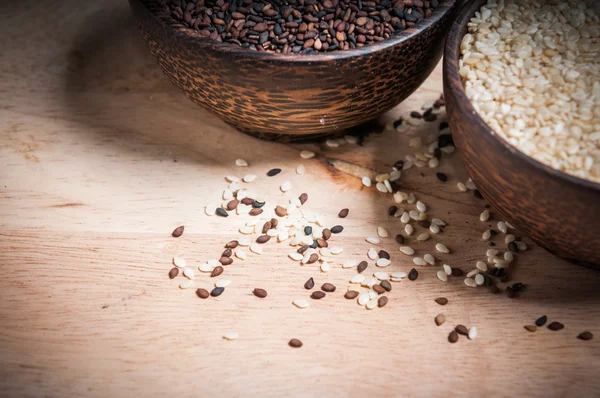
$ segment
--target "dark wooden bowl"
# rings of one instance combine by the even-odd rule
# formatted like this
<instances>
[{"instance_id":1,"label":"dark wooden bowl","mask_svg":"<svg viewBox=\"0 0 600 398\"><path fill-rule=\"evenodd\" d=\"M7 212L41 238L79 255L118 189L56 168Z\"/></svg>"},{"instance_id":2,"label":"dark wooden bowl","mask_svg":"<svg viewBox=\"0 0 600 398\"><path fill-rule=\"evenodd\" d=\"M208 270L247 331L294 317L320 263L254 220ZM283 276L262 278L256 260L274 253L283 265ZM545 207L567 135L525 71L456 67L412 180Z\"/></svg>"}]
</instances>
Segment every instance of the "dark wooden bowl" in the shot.
<instances>
[{"instance_id":1,"label":"dark wooden bowl","mask_svg":"<svg viewBox=\"0 0 600 398\"><path fill-rule=\"evenodd\" d=\"M485 198L501 213L496 219L504 218L550 252L568 260L600 269L600 185L563 173L545 165L522 153L494 132L476 112L466 95L458 70L460 43L467 30L467 23L474 14L488 0L471 0L463 6L451 28L446 44L444 59L444 91L450 126L461 156L468 172Z\"/></svg>"},{"instance_id":2,"label":"dark wooden bowl","mask_svg":"<svg viewBox=\"0 0 600 398\"><path fill-rule=\"evenodd\" d=\"M163 12L159 0L129 0L140 29L153 54L166 74L193 101L243 131L271 139L290 139L339 132L377 117L401 102L420 86L433 70L442 55L444 39L458 8L455 0L446 0L429 16L405 31L389 39L373 45L346 51L316 54L282 55L249 51L236 46L208 40L195 31L185 27Z\"/></svg>"}]
</instances>

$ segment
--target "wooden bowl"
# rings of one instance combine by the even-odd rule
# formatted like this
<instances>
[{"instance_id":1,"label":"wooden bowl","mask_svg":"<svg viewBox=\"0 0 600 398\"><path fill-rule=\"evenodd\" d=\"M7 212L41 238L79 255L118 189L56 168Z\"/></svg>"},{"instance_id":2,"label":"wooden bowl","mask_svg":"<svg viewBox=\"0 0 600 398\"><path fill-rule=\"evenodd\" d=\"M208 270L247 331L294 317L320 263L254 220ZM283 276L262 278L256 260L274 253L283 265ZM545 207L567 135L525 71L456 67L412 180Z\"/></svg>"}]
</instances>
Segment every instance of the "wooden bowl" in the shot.
<instances>
[{"instance_id":1,"label":"wooden bowl","mask_svg":"<svg viewBox=\"0 0 600 398\"><path fill-rule=\"evenodd\" d=\"M284 55L249 51L233 45L208 40L195 31L185 27L164 12L158 0L129 0L139 27L153 54L168 77L193 101L241 130L270 139L294 139L334 133L376 118L402 101L418 88L433 70L442 55L444 39L458 8L455 0L442 1L437 9L413 27L389 39L373 45L346 51L314 54Z\"/></svg>"},{"instance_id":2,"label":"wooden bowl","mask_svg":"<svg viewBox=\"0 0 600 398\"><path fill-rule=\"evenodd\" d=\"M549 251L565 259L600 269L600 236L598 226L600 222L600 185L556 170L537 161L521 152L494 132L476 112L466 95L458 70L460 43L467 30L467 22L487 0L471 0L464 5L452 26L446 44L443 67L444 79L444 92L451 131L464 163L469 174L483 195L500 213L494 220L505 219Z\"/></svg>"}]
</instances>

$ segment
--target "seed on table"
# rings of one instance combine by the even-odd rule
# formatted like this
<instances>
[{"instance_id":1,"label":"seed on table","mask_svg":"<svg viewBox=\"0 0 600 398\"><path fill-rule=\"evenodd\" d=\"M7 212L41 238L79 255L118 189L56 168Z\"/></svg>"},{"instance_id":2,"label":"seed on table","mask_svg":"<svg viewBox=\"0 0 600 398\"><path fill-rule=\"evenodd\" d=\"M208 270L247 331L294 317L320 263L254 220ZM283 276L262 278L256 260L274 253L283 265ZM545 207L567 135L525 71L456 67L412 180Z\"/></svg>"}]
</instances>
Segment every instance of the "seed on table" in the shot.
<instances>
[{"instance_id":1,"label":"seed on table","mask_svg":"<svg viewBox=\"0 0 600 398\"><path fill-rule=\"evenodd\" d=\"M424 255L423 258L426 263L430 265L435 265L435 259L432 255L427 253L427 254Z\"/></svg>"},{"instance_id":2,"label":"seed on table","mask_svg":"<svg viewBox=\"0 0 600 398\"><path fill-rule=\"evenodd\" d=\"M169 271L168 275L170 279L174 279L179 273L179 268L175 267Z\"/></svg>"},{"instance_id":3,"label":"seed on table","mask_svg":"<svg viewBox=\"0 0 600 398\"><path fill-rule=\"evenodd\" d=\"M341 210L338 215L339 218L345 218L347 217L349 213L349 209L345 208Z\"/></svg>"},{"instance_id":4,"label":"seed on table","mask_svg":"<svg viewBox=\"0 0 600 398\"><path fill-rule=\"evenodd\" d=\"M329 249L331 254L336 255L341 254L343 252L343 248L341 247L333 246Z\"/></svg>"},{"instance_id":5,"label":"seed on table","mask_svg":"<svg viewBox=\"0 0 600 398\"><path fill-rule=\"evenodd\" d=\"M219 262L223 265L229 265L233 263L233 259L229 257L221 257L219 260Z\"/></svg>"},{"instance_id":6,"label":"seed on table","mask_svg":"<svg viewBox=\"0 0 600 398\"><path fill-rule=\"evenodd\" d=\"M286 181L280 185L280 190L283 192L287 192L291 190L292 189L292 185L290 181Z\"/></svg>"},{"instance_id":7,"label":"seed on table","mask_svg":"<svg viewBox=\"0 0 600 398\"><path fill-rule=\"evenodd\" d=\"M249 206L253 205L255 201L254 199L245 197L246 198L241 199L240 202L241 203L245 205Z\"/></svg>"},{"instance_id":8,"label":"seed on table","mask_svg":"<svg viewBox=\"0 0 600 398\"><path fill-rule=\"evenodd\" d=\"M547 321L547 317L548 316L544 315L540 317L535 321L535 325L538 327L544 326Z\"/></svg>"},{"instance_id":9,"label":"seed on table","mask_svg":"<svg viewBox=\"0 0 600 398\"><path fill-rule=\"evenodd\" d=\"M362 284L365 280L366 278L365 276L360 274L355 274L350 281L350 283Z\"/></svg>"},{"instance_id":10,"label":"seed on table","mask_svg":"<svg viewBox=\"0 0 600 398\"><path fill-rule=\"evenodd\" d=\"M452 276L461 276L465 273L459 268L452 268Z\"/></svg>"},{"instance_id":11,"label":"seed on table","mask_svg":"<svg viewBox=\"0 0 600 398\"><path fill-rule=\"evenodd\" d=\"M412 281L414 281L418 278L418 274L419 275L417 270L413 268L409 273L408 275L408 279Z\"/></svg>"},{"instance_id":12,"label":"seed on table","mask_svg":"<svg viewBox=\"0 0 600 398\"><path fill-rule=\"evenodd\" d=\"M215 287L210 293L211 296L216 297L220 296L224 291L226 289L223 287Z\"/></svg>"},{"instance_id":13,"label":"seed on table","mask_svg":"<svg viewBox=\"0 0 600 398\"><path fill-rule=\"evenodd\" d=\"M292 304L298 308L303 309L308 307L309 306L309 302L306 300L303 299L293 300Z\"/></svg>"},{"instance_id":14,"label":"seed on table","mask_svg":"<svg viewBox=\"0 0 600 398\"><path fill-rule=\"evenodd\" d=\"M437 304L444 306L448 303L448 299L444 297L439 297L434 300Z\"/></svg>"},{"instance_id":15,"label":"seed on table","mask_svg":"<svg viewBox=\"0 0 600 398\"><path fill-rule=\"evenodd\" d=\"M302 205L308 200L308 196L307 193L303 193L298 197L300 198L298 198L300 202Z\"/></svg>"},{"instance_id":16,"label":"seed on table","mask_svg":"<svg viewBox=\"0 0 600 398\"><path fill-rule=\"evenodd\" d=\"M294 348L298 348L302 347L303 343L299 340L294 338L295 339L291 339L288 343L288 345Z\"/></svg>"},{"instance_id":17,"label":"seed on table","mask_svg":"<svg viewBox=\"0 0 600 398\"><path fill-rule=\"evenodd\" d=\"M190 279L185 279L184 281L179 284L179 288L182 289L186 289L191 288L194 284L194 280Z\"/></svg>"},{"instance_id":18,"label":"seed on table","mask_svg":"<svg viewBox=\"0 0 600 398\"><path fill-rule=\"evenodd\" d=\"M442 182L447 182L448 180L448 178L446 174L439 172L437 172L436 175L437 179Z\"/></svg>"},{"instance_id":19,"label":"seed on table","mask_svg":"<svg viewBox=\"0 0 600 398\"><path fill-rule=\"evenodd\" d=\"M474 340L477 336L478 335L478 331L476 327L471 327L468 332L468 335L467 335L470 340Z\"/></svg>"},{"instance_id":20,"label":"seed on table","mask_svg":"<svg viewBox=\"0 0 600 398\"><path fill-rule=\"evenodd\" d=\"M387 213L390 216L394 216L396 212L398 209L398 207L394 205L393 205L389 207Z\"/></svg>"},{"instance_id":21,"label":"seed on table","mask_svg":"<svg viewBox=\"0 0 600 398\"><path fill-rule=\"evenodd\" d=\"M538 328L534 325L528 325L524 326L525 329L530 332L535 332L537 329Z\"/></svg>"},{"instance_id":22,"label":"seed on table","mask_svg":"<svg viewBox=\"0 0 600 398\"><path fill-rule=\"evenodd\" d=\"M310 297L313 299L318 300L324 298L326 295L326 293L321 291L314 291L311 295Z\"/></svg>"},{"instance_id":23,"label":"seed on table","mask_svg":"<svg viewBox=\"0 0 600 398\"><path fill-rule=\"evenodd\" d=\"M556 321L552 321L547 327L549 330L554 331L558 331L564 328L564 325L561 323Z\"/></svg>"},{"instance_id":24,"label":"seed on table","mask_svg":"<svg viewBox=\"0 0 600 398\"><path fill-rule=\"evenodd\" d=\"M482 239L485 241L489 240L491 236L491 234L490 230L486 230L482 235Z\"/></svg>"},{"instance_id":25,"label":"seed on table","mask_svg":"<svg viewBox=\"0 0 600 398\"><path fill-rule=\"evenodd\" d=\"M480 191L476 189L473 191L473 195L477 198L483 200L484 198Z\"/></svg>"},{"instance_id":26,"label":"seed on table","mask_svg":"<svg viewBox=\"0 0 600 398\"><path fill-rule=\"evenodd\" d=\"M477 287L475 280L469 277L466 277L464 281L465 285L469 286L470 287Z\"/></svg>"},{"instance_id":27,"label":"seed on table","mask_svg":"<svg viewBox=\"0 0 600 398\"><path fill-rule=\"evenodd\" d=\"M219 216L224 217L228 217L229 214L228 214L226 210L220 207L216 208L216 214Z\"/></svg>"},{"instance_id":28,"label":"seed on table","mask_svg":"<svg viewBox=\"0 0 600 398\"><path fill-rule=\"evenodd\" d=\"M357 271L359 274L363 272L368 266L368 263L365 261L361 261L357 266Z\"/></svg>"},{"instance_id":29,"label":"seed on table","mask_svg":"<svg viewBox=\"0 0 600 398\"><path fill-rule=\"evenodd\" d=\"M209 293L206 289L200 288L196 290L196 295L200 298L205 299L209 297Z\"/></svg>"},{"instance_id":30,"label":"seed on table","mask_svg":"<svg viewBox=\"0 0 600 398\"><path fill-rule=\"evenodd\" d=\"M411 256L415 254L415 250L408 246L401 246L398 250L404 254Z\"/></svg>"},{"instance_id":31,"label":"seed on table","mask_svg":"<svg viewBox=\"0 0 600 398\"><path fill-rule=\"evenodd\" d=\"M382 286L378 285L373 285L372 288L376 293L380 295L386 292L384 288Z\"/></svg>"},{"instance_id":32,"label":"seed on table","mask_svg":"<svg viewBox=\"0 0 600 398\"><path fill-rule=\"evenodd\" d=\"M247 161L246 161L243 159L236 159L235 164L240 167L247 167L248 165Z\"/></svg>"},{"instance_id":33,"label":"seed on table","mask_svg":"<svg viewBox=\"0 0 600 398\"><path fill-rule=\"evenodd\" d=\"M331 231L330 229L331 233L336 234L341 233L343 231L343 227L341 225L337 225L333 227L332 226Z\"/></svg>"},{"instance_id":34,"label":"seed on table","mask_svg":"<svg viewBox=\"0 0 600 398\"><path fill-rule=\"evenodd\" d=\"M379 308L383 307L387 304L389 300L387 296L382 296L380 297L379 298L377 302Z\"/></svg>"},{"instance_id":35,"label":"seed on table","mask_svg":"<svg viewBox=\"0 0 600 398\"><path fill-rule=\"evenodd\" d=\"M306 150L302 150L304 151L301 151L300 155L302 159L309 159L315 156L315 153L311 151Z\"/></svg>"},{"instance_id":36,"label":"seed on table","mask_svg":"<svg viewBox=\"0 0 600 398\"><path fill-rule=\"evenodd\" d=\"M507 246L510 251L510 252L514 253L518 253L519 251L517 244L513 241L514 242L509 242Z\"/></svg>"},{"instance_id":37,"label":"seed on table","mask_svg":"<svg viewBox=\"0 0 600 398\"><path fill-rule=\"evenodd\" d=\"M414 231L414 227L413 229L412 225L408 224L405 227L405 231L408 236L411 236Z\"/></svg>"},{"instance_id":38,"label":"seed on table","mask_svg":"<svg viewBox=\"0 0 600 398\"><path fill-rule=\"evenodd\" d=\"M176 238L181 236L183 233L185 228L184 226L180 226L176 228L175 228L172 233L172 236Z\"/></svg>"},{"instance_id":39,"label":"seed on table","mask_svg":"<svg viewBox=\"0 0 600 398\"><path fill-rule=\"evenodd\" d=\"M427 264L427 263L423 258L419 257L415 257L413 258L413 262L415 265L422 266L426 266Z\"/></svg>"},{"instance_id":40,"label":"seed on table","mask_svg":"<svg viewBox=\"0 0 600 398\"><path fill-rule=\"evenodd\" d=\"M438 314L434 319L435 322L437 326L440 326L445 322L446 318L444 314Z\"/></svg>"},{"instance_id":41,"label":"seed on table","mask_svg":"<svg viewBox=\"0 0 600 398\"><path fill-rule=\"evenodd\" d=\"M358 297L360 293L357 291L350 290L346 292L344 296L347 299L354 299Z\"/></svg>"},{"instance_id":42,"label":"seed on table","mask_svg":"<svg viewBox=\"0 0 600 398\"><path fill-rule=\"evenodd\" d=\"M329 283L324 283L321 287L321 289L325 292L331 293L335 291L336 289L336 288L333 284Z\"/></svg>"},{"instance_id":43,"label":"seed on table","mask_svg":"<svg viewBox=\"0 0 600 398\"><path fill-rule=\"evenodd\" d=\"M323 229L322 235L323 239L328 240L331 236L332 232L328 229L327 228Z\"/></svg>"},{"instance_id":44,"label":"seed on table","mask_svg":"<svg viewBox=\"0 0 600 398\"><path fill-rule=\"evenodd\" d=\"M376 261L376 266L381 267L386 267L390 265L391 263L392 262L388 259L384 258L381 258Z\"/></svg>"},{"instance_id":45,"label":"seed on table","mask_svg":"<svg viewBox=\"0 0 600 398\"><path fill-rule=\"evenodd\" d=\"M388 280L384 280L382 281L381 281L380 285L385 291L390 292L392 290L392 286L390 282Z\"/></svg>"},{"instance_id":46,"label":"seed on table","mask_svg":"<svg viewBox=\"0 0 600 398\"><path fill-rule=\"evenodd\" d=\"M403 235L399 234L397 234L395 238L396 242L400 245L404 244L405 240Z\"/></svg>"},{"instance_id":47,"label":"seed on table","mask_svg":"<svg viewBox=\"0 0 600 398\"><path fill-rule=\"evenodd\" d=\"M422 227L428 229L426 228L430 228L431 224L428 220L421 220L420 222L419 220L417 224Z\"/></svg>"},{"instance_id":48,"label":"seed on table","mask_svg":"<svg viewBox=\"0 0 600 398\"><path fill-rule=\"evenodd\" d=\"M467 336L469 331L464 325L460 324L455 327L455 331L459 334Z\"/></svg>"},{"instance_id":49,"label":"seed on table","mask_svg":"<svg viewBox=\"0 0 600 398\"><path fill-rule=\"evenodd\" d=\"M490 214L489 210L485 209L480 215L480 217L479 217L481 222L485 222L489 220L490 216Z\"/></svg>"},{"instance_id":50,"label":"seed on table","mask_svg":"<svg viewBox=\"0 0 600 398\"><path fill-rule=\"evenodd\" d=\"M378 257L381 258L388 259L389 261L390 257L389 253L384 250L380 250L378 253Z\"/></svg>"},{"instance_id":51,"label":"seed on table","mask_svg":"<svg viewBox=\"0 0 600 398\"><path fill-rule=\"evenodd\" d=\"M194 279L195 273L195 271L191 268L184 268L183 271L183 275L189 279Z\"/></svg>"},{"instance_id":52,"label":"seed on table","mask_svg":"<svg viewBox=\"0 0 600 398\"><path fill-rule=\"evenodd\" d=\"M261 244L265 243L269 241L271 237L268 235L261 235L263 236L259 236L256 240L257 243Z\"/></svg>"},{"instance_id":53,"label":"seed on table","mask_svg":"<svg viewBox=\"0 0 600 398\"><path fill-rule=\"evenodd\" d=\"M233 240L229 242L224 246L227 248L228 248L232 249L237 247L239 243L238 242L237 240Z\"/></svg>"},{"instance_id":54,"label":"seed on table","mask_svg":"<svg viewBox=\"0 0 600 398\"><path fill-rule=\"evenodd\" d=\"M477 274L474 279L476 284L480 286L484 284L485 283L485 279L483 275L481 274Z\"/></svg>"},{"instance_id":55,"label":"seed on table","mask_svg":"<svg viewBox=\"0 0 600 398\"><path fill-rule=\"evenodd\" d=\"M226 248L223 252L221 256L222 257L231 257L233 253L231 249L230 248Z\"/></svg>"},{"instance_id":56,"label":"seed on table","mask_svg":"<svg viewBox=\"0 0 600 398\"><path fill-rule=\"evenodd\" d=\"M253 293L256 297L260 298L264 298L267 297L267 291L263 289L259 288L255 288L253 291Z\"/></svg>"},{"instance_id":57,"label":"seed on table","mask_svg":"<svg viewBox=\"0 0 600 398\"><path fill-rule=\"evenodd\" d=\"M381 244L381 239L377 237L373 236L365 239L368 243L374 244L376 245Z\"/></svg>"},{"instance_id":58,"label":"seed on table","mask_svg":"<svg viewBox=\"0 0 600 398\"><path fill-rule=\"evenodd\" d=\"M452 268L451 266L447 264L443 264L442 269L443 267L443 271L447 276L451 276L452 274Z\"/></svg>"},{"instance_id":59,"label":"seed on table","mask_svg":"<svg viewBox=\"0 0 600 398\"><path fill-rule=\"evenodd\" d=\"M592 340L594 336L593 335L591 332L587 331L580 333L577 337L578 339L586 341Z\"/></svg>"},{"instance_id":60,"label":"seed on table","mask_svg":"<svg viewBox=\"0 0 600 398\"><path fill-rule=\"evenodd\" d=\"M458 182L457 185L458 189L462 192L467 192L468 190L468 189L464 183L460 182Z\"/></svg>"},{"instance_id":61,"label":"seed on table","mask_svg":"<svg viewBox=\"0 0 600 398\"><path fill-rule=\"evenodd\" d=\"M218 266L214 268L211 273L211 277L216 277L222 274L224 270L225 269L221 266Z\"/></svg>"},{"instance_id":62,"label":"seed on table","mask_svg":"<svg viewBox=\"0 0 600 398\"><path fill-rule=\"evenodd\" d=\"M287 212L285 208L279 205L277 205L275 209L275 214L280 217L283 217L287 215Z\"/></svg>"},{"instance_id":63,"label":"seed on table","mask_svg":"<svg viewBox=\"0 0 600 398\"><path fill-rule=\"evenodd\" d=\"M275 176L281 172L281 169L279 168L273 168L267 172L267 176L271 177Z\"/></svg>"},{"instance_id":64,"label":"seed on table","mask_svg":"<svg viewBox=\"0 0 600 398\"><path fill-rule=\"evenodd\" d=\"M261 208L253 208L248 214L252 216L256 216L261 214L263 211L263 209Z\"/></svg>"},{"instance_id":65,"label":"seed on table","mask_svg":"<svg viewBox=\"0 0 600 398\"><path fill-rule=\"evenodd\" d=\"M448 337L448 341L451 343L455 343L457 342L459 337L456 331L454 330L452 330L449 335Z\"/></svg>"},{"instance_id":66,"label":"seed on table","mask_svg":"<svg viewBox=\"0 0 600 398\"><path fill-rule=\"evenodd\" d=\"M314 279L311 277L305 282L304 287L305 289L309 290L313 288L315 284Z\"/></svg>"},{"instance_id":67,"label":"seed on table","mask_svg":"<svg viewBox=\"0 0 600 398\"><path fill-rule=\"evenodd\" d=\"M444 271L440 270L441 271L437 271L436 275L439 280L443 282L447 282L448 278L448 276Z\"/></svg>"}]
</instances>

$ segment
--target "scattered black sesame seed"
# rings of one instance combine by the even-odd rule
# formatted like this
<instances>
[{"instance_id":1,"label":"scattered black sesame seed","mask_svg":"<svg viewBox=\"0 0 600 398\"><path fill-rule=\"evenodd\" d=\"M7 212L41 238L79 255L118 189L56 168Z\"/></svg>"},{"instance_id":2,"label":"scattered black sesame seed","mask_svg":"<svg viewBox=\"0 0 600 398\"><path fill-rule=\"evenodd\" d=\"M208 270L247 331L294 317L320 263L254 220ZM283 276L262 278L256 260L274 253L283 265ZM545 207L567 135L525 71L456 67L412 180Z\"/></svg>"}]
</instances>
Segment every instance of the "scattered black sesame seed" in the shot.
<instances>
[{"instance_id":1,"label":"scattered black sesame seed","mask_svg":"<svg viewBox=\"0 0 600 398\"><path fill-rule=\"evenodd\" d=\"M225 288L223 287L215 287L210 293L211 296L215 297L219 296L224 292Z\"/></svg>"},{"instance_id":2,"label":"scattered black sesame seed","mask_svg":"<svg viewBox=\"0 0 600 398\"><path fill-rule=\"evenodd\" d=\"M408 275L408 279L412 281L415 281L418 277L418 272L414 267L409 273Z\"/></svg>"},{"instance_id":3,"label":"scattered black sesame seed","mask_svg":"<svg viewBox=\"0 0 600 398\"><path fill-rule=\"evenodd\" d=\"M513 241L508 243L508 248L511 252L516 253L520 252L519 251L517 244Z\"/></svg>"},{"instance_id":4,"label":"scattered black sesame seed","mask_svg":"<svg viewBox=\"0 0 600 398\"><path fill-rule=\"evenodd\" d=\"M491 205L490 204L487 204L484 206L486 209L490 209L491 207Z\"/></svg>"},{"instance_id":5,"label":"scattered black sesame seed","mask_svg":"<svg viewBox=\"0 0 600 398\"><path fill-rule=\"evenodd\" d=\"M535 325L538 327L541 327L545 325L547 321L547 317L548 316L544 315L540 317L535 321Z\"/></svg>"},{"instance_id":6,"label":"scattered black sesame seed","mask_svg":"<svg viewBox=\"0 0 600 398\"><path fill-rule=\"evenodd\" d=\"M267 172L267 176L271 177L275 176L281 172L281 169L279 168L275 168L273 169L272 169Z\"/></svg>"},{"instance_id":7,"label":"scattered black sesame seed","mask_svg":"<svg viewBox=\"0 0 600 398\"><path fill-rule=\"evenodd\" d=\"M438 146L439 148L443 148L449 146L454 146L454 143L452 135L448 134L443 134L438 137Z\"/></svg>"},{"instance_id":8,"label":"scattered black sesame seed","mask_svg":"<svg viewBox=\"0 0 600 398\"><path fill-rule=\"evenodd\" d=\"M260 202L255 200L252 204L252 207L255 208L260 208L264 206L265 204L265 202Z\"/></svg>"},{"instance_id":9,"label":"scattered black sesame seed","mask_svg":"<svg viewBox=\"0 0 600 398\"><path fill-rule=\"evenodd\" d=\"M216 214L219 216L224 217L228 217L229 214L228 213L225 209L219 207L219 208L216 209Z\"/></svg>"},{"instance_id":10,"label":"scattered black sesame seed","mask_svg":"<svg viewBox=\"0 0 600 398\"><path fill-rule=\"evenodd\" d=\"M497 245L493 242L488 242L488 245L494 247L492 246L496 246Z\"/></svg>"},{"instance_id":11,"label":"scattered black sesame seed","mask_svg":"<svg viewBox=\"0 0 600 398\"><path fill-rule=\"evenodd\" d=\"M412 111L410 114L410 115L412 118L421 119L422 117L422 116L419 112L415 111Z\"/></svg>"},{"instance_id":12,"label":"scattered black sesame seed","mask_svg":"<svg viewBox=\"0 0 600 398\"><path fill-rule=\"evenodd\" d=\"M593 339L593 335L591 332L587 331L581 333L576 337L581 340L588 341Z\"/></svg>"},{"instance_id":13,"label":"scattered black sesame seed","mask_svg":"<svg viewBox=\"0 0 600 398\"><path fill-rule=\"evenodd\" d=\"M399 170L402 170L404 163L404 161L403 160L399 160L394 163L394 167Z\"/></svg>"},{"instance_id":14,"label":"scattered black sesame seed","mask_svg":"<svg viewBox=\"0 0 600 398\"><path fill-rule=\"evenodd\" d=\"M558 331L564 328L564 325L561 323L556 321L552 321L547 327L549 330L554 331Z\"/></svg>"},{"instance_id":15,"label":"scattered black sesame seed","mask_svg":"<svg viewBox=\"0 0 600 398\"><path fill-rule=\"evenodd\" d=\"M523 289L524 285L522 283L518 282L519 283L514 283L511 287L513 291L518 292Z\"/></svg>"},{"instance_id":16,"label":"scattered black sesame seed","mask_svg":"<svg viewBox=\"0 0 600 398\"><path fill-rule=\"evenodd\" d=\"M496 230L492 229L490 231L491 236L496 236L498 233Z\"/></svg>"},{"instance_id":17,"label":"scattered black sesame seed","mask_svg":"<svg viewBox=\"0 0 600 398\"><path fill-rule=\"evenodd\" d=\"M333 227L332 226L331 231L330 229L331 233L336 234L341 233L343 231L343 227L341 225L337 225Z\"/></svg>"},{"instance_id":18,"label":"scattered black sesame seed","mask_svg":"<svg viewBox=\"0 0 600 398\"><path fill-rule=\"evenodd\" d=\"M310 226L306 226L304 229L305 236L306 235L311 235L312 233L312 227Z\"/></svg>"},{"instance_id":19,"label":"scattered black sesame seed","mask_svg":"<svg viewBox=\"0 0 600 398\"><path fill-rule=\"evenodd\" d=\"M440 131L445 129L449 127L449 123L445 121L444 121L440 123L439 128Z\"/></svg>"},{"instance_id":20,"label":"scattered black sesame seed","mask_svg":"<svg viewBox=\"0 0 600 398\"><path fill-rule=\"evenodd\" d=\"M480 191L476 189L476 190L473 191L474 196L479 199L482 199L483 201L484 198Z\"/></svg>"},{"instance_id":21,"label":"scattered black sesame seed","mask_svg":"<svg viewBox=\"0 0 600 398\"><path fill-rule=\"evenodd\" d=\"M399 119L393 122L393 127L396 128L397 128L403 124L403 119Z\"/></svg>"},{"instance_id":22,"label":"scattered black sesame seed","mask_svg":"<svg viewBox=\"0 0 600 398\"><path fill-rule=\"evenodd\" d=\"M446 174L439 172L437 172L436 175L437 179L442 182L447 182L448 180L448 178Z\"/></svg>"},{"instance_id":23,"label":"scattered black sesame seed","mask_svg":"<svg viewBox=\"0 0 600 398\"><path fill-rule=\"evenodd\" d=\"M317 240L313 240L313 242L310 246L311 248L316 249L318 246L318 242Z\"/></svg>"}]
</instances>

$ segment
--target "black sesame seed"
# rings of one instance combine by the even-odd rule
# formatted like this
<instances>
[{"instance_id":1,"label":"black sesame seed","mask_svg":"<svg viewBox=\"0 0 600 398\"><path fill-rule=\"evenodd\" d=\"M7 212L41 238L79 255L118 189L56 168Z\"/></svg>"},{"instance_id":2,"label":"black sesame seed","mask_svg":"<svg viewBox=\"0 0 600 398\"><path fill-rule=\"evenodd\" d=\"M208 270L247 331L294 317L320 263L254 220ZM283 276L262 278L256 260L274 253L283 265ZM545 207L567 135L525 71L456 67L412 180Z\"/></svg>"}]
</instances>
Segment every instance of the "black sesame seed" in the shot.
<instances>
[{"instance_id":1,"label":"black sesame seed","mask_svg":"<svg viewBox=\"0 0 600 398\"><path fill-rule=\"evenodd\" d=\"M491 205L490 204L487 204L484 206L486 209L490 209L491 207Z\"/></svg>"},{"instance_id":2,"label":"black sesame seed","mask_svg":"<svg viewBox=\"0 0 600 398\"><path fill-rule=\"evenodd\" d=\"M313 242L310 246L311 248L316 249L318 246L318 242L315 240L313 240Z\"/></svg>"},{"instance_id":3,"label":"black sesame seed","mask_svg":"<svg viewBox=\"0 0 600 398\"><path fill-rule=\"evenodd\" d=\"M515 283L511 286L512 290L514 290L516 292L521 291L524 286L523 284L519 282L520 283Z\"/></svg>"},{"instance_id":4,"label":"black sesame seed","mask_svg":"<svg viewBox=\"0 0 600 398\"><path fill-rule=\"evenodd\" d=\"M454 144L453 137L449 134L443 134L438 137L438 146L439 148L443 148L451 145L454 146Z\"/></svg>"},{"instance_id":5,"label":"black sesame seed","mask_svg":"<svg viewBox=\"0 0 600 398\"><path fill-rule=\"evenodd\" d=\"M491 236L496 236L498 233L496 230L492 229L490 231Z\"/></svg>"},{"instance_id":6,"label":"black sesame seed","mask_svg":"<svg viewBox=\"0 0 600 398\"><path fill-rule=\"evenodd\" d=\"M337 225L333 227L332 227L330 231L335 234L341 233L343 231L343 227L341 225Z\"/></svg>"},{"instance_id":7,"label":"black sesame seed","mask_svg":"<svg viewBox=\"0 0 600 398\"><path fill-rule=\"evenodd\" d=\"M419 275L417 270L413 268L409 273L408 275L408 279L412 281L414 281L418 278L418 274Z\"/></svg>"},{"instance_id":8,"label":"black sesame seed","mask_svg":"<svg viewBox=\"0 0 600 398\"><path fill-rule=\"evenodd\" d=\"M439 128L440 131L445 129L449 127L449 126L448 122L444 121L440 123Z\"/></svg>"},{"instance_id":9,"label":"black sesame seed","mask_svg":"<svg viewBox=\"0 0 600 398\"><path fill-rule=\"evenodd\" d=\"M399 170L402 170L404 163L404 161L403 160L399 160L394 163L394 167Z\"/></svg>"},{"instance_id":10,"label":"black sesame seed","mask_svg":"<svg viewBox=\"0 0 600 398\"><path fill-rule=\"evenodd\" d=\"M393 127L396 128L397 128L403 124L403 119L399 119L393 122Z\"/></svg>"},{"instance_id":11,"label":"black sesame seed","mask_svg":"<svg viewBox=\"0 0 600 398\"><path fill-rule=\"evenodd\" d=\"M216 297L220 295L224 292L225 288L223 287L215 287L210 293L211 296Z\"/></svg>"},{"instance_id":12,"label":"black sesame seed","mask_svg":"<svg viewBox=\"0 0 600 398\"><path fill-rule=\"evenodd\" d=\"M306 235L311 235L312 233L312 227L310 226L306 226L304 229L305 236Z\"/></svg>"},{"instance_id":13,"label":"black sesame seed","mask_svg":"<svg viewBox=\"0 0 600 398\"><path fill-rule=\"evenodd\" d=\"M484 199L484 198L479 190L478 191L477 189L473 191L474 196L479 199Z\"/></svg>"},{"instance_id":14,"label":"black sesame seed","mask_svg":"<svg viewBox=\"0 0 600 398\"><path fill-rule=\"evenodd\" d=\"M544 315L540 317L535 321L535 325L538 327L540 327L546 324L547 320L547 316L545 315Z\"/></svg>"},{"instance_id":15,"label":"black sesame seed","mask_svg":"<svg viewBox=\"0 0 600 398\"><path fill-rule=\"evenodd\" d=\"M519 250L516 243L513 241L514 242L509 242L508 247L509 250L514 253L518 253Z\"/></svg>"},{"instance_id":16,"label":"black sesame seed","mask_svg":"<svg viewBox=\"0 0 600 398\"><path fill-rule=\"evenodd\" d=\"M252 207L255 208L260 208L264 206L265 204L265 202L260 202L255 200L252 204Z\"/></svg>"},{"instance_id":17,"label":"black sesame seed","mask_svg":"<svg viewBox=\"0 0 600 398\"><path fill-rule=\"evenodd\" d=\"M267 176L271 177L275 176L281 172L281 169L279 168L275 168L273 169L272 169L267 172Z\"/></svg>"},{"instance_id":18,"label":"black sesame seed","mask_svg":"<svg viewBox=\"0 0 600 398\"><path fill-rule=\"evenodd\" d=\"M439 172L437 172L436 175L439 181L443 182L447 182L448 178L446 174Z\"/></svg>"},{"instance_id":19,"label":"black sesame seed","mask_svg":"<svg viewBox=\"0 0 600 398\"><path fill-rule=\"evenodd\" d=\"M228 213L225 209L219 207L219 208L216 209L216 214L219 216L224 217L228 217L229 214Z\"/></svg>"},{"instance_id":20,"label":"black sesame seed","mask_svg":"<svg viewBox=\"0 0 600 398\"><path fill-rule=\"evenodd\" d=\"M496 246L495 242L488 242L488 245L494 247L492 246Z\"/></svg>"}]
</instances>

